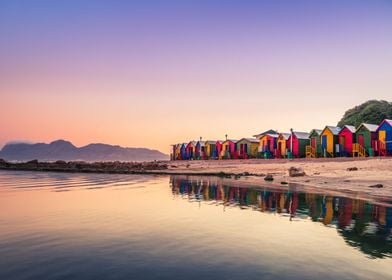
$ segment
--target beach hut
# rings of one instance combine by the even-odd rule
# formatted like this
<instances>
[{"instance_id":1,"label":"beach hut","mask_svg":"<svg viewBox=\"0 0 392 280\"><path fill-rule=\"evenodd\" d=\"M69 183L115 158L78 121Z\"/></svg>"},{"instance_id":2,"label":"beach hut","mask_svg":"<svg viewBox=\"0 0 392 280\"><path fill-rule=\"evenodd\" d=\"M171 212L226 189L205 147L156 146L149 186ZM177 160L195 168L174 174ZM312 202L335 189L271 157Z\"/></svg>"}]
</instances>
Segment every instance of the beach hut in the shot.
<instances>
[{"instance_id":1,"label":"beach hut","mask_svg":"<svg viewBox=\"0 0 392 280\"><path fill-rule=\"evenodd\" d=\"M379 148L379 155L391 155L392 153L392 120L386 119L384 119L378 127L377 129Z\"/></svg>"},{"instance_id":2,"label":"beach hut","mask_svg":"<svg viewBox=\"0 0 392 280\"><path fill-rule=\"evenodd\" d=\"M217 159L221 159L221 157L222 145L223 141L220 140L216 141L215 146L215 147L213 155L213 158Z\"/></svg>"},{"instance_id":3,"label":"beach hut","mask_svg":"<svg viewBox=\"0 0 392 280\"><path fill-rule=\"evenodd\" d=\"M196 144L198 144L194 141L190 141L187 145L186 148L186 159L189 160L195 159L195 152Z\"/></svg>"},{"instance_id":4,"label":"beach hut","mask_svg":"<svg viewBox=\"0 0 392 280\"><path fill-rule=\"evenodd\" d=\"M300 132L292 131L287 142L287 148L291 153L292 157L300 158L301 157L305 157L306 153L306 146L309 145L310 140L309 137L310 134L306 132Z\"/></svg>"},{"instance_id":5,"label":"beach hut","mask_svg":"<svg viewBox=\"0 0 392 280\"><path fill-rule=\"evenodd\" d=\"M173 155L173 160L181 160L181 148L182 144L176 144L174 148Z\"/></svg>"},{"instance_id":6,"label":"beach hut","mask_svg":"<svg viewBox=\"0 0 392 280\"><path fill-rule=\"evenodd\" d=\"M237 152L237 148L236 144L237 140L227 139L222 143L222 147L220 157L223 159L235 159L238 157Z\"/></svg>"},{"instance_id":7,"label":"beach hut","mask_svg":"<svg viewBox=\"0 0 392 280\"><path fill-rule=\"evenodd\" d=\"M265 158L273 158L275 155L277 148L277 140L279 136L278 134L272 134L269 133L265 134L259 138L259 153L261 153L261 156Z\"/></svg>"},{"instance_id":8,"label":"beach hut","mask_svg":"<svg viewBox=\"0 0 392 280\"><path fill-rule=\"evenodd\" d=\"M324 157L334 157L336 153L339 153L339 144L338 146L339 140L339 133L341 129L341 128L333 126L326 126L320 134L321 144L322 153Z\"/></svg>"},{"instance_id":9,"label":"beach hut","mask_svg":"<svg viewBox=\"0 0 392 280\"><path fill-rule=\"evenodd\" d=\"M187 153L186 151L187 143L182 143L180 146L180 159L182 160L186 160L187 158Z\"/></svg>"},{"instance_id":10,"label":"beach hut","mask_svg":"<svg viewBox=\"0 0 392 280\"><path fill-rule=\"evenodd\" d=\"M277 151L276 156L279 157L286 157L287 155L287 140L289 139L290 135L290 133L280 133L277 140Z\"/></svg>"},{"instance_id":11,"label":"beach hut","mask_svg":"<svg viewBox=\"0 0 392 280\"><path fill-rule=\"evenodd\" d=\"M378 126L373 124L369 124L363 123L356 129L355 142L353 146L353 156L361 156L365 157L367 155L371 156L374 155L375 150L378 150L377 139L377 130Z\"/></svg>"},{"instance_id":12,"label":"beach hut","mask_svg":"<svg viewBox=\"0 0 392 280\"><path fill-rule=\"evenodd\" d=\"M258 152L259 140L254 138L243 138L236 143L238 153L237 153L239 158L245 159L250 158L256 158L258 154Z\"/></svg>"},{"instance_id":13,"label":"beach hut","mask_svg":"<svg viewBox=\"0 0 392 280\"><path fill-rule=\"evenodd\" d=\"M195 159L201 160L202 159L206 159L205 150L205 142L201 140L197 142L195 148Z\"/></svg>"},{"instance_id":14,"label":"beach hut","mask_svg":"<svg viewBox=\"0 0 392 280\"><path fill-rule=\"evenodd\" d=\"M308 144L311 144L306 147L306 157L309 158L313 158L322 156L321 141L320 134L321 136L322 130L320 129L312 129L310 133L309 134L310 143Z\"/></svg>"},{"instance_id":15,"label":"beach hut","mask_svg":"<svg viewBox=\"0 0 392 280\"><path fill-rule=\"evenodd\" d=\"M205 159L208 159L216 157L214 155L216 143L216 141L215 141L207 140L209 141L205 141Z\"/></svg>"},{"instance_id":16,"label":"beach hut","mask_svg":"<svg viewBox=\"0 0 392 280\"><path fill-rule=\"evenodd\" d=\"M357 143L356 142L356 138L355 135L356 131L355 127L350 125L346 125L340 130L339 135L339 145L340 155L343 156L351 156L353 151L353 144Z\"/></svg>"}]
</instances>

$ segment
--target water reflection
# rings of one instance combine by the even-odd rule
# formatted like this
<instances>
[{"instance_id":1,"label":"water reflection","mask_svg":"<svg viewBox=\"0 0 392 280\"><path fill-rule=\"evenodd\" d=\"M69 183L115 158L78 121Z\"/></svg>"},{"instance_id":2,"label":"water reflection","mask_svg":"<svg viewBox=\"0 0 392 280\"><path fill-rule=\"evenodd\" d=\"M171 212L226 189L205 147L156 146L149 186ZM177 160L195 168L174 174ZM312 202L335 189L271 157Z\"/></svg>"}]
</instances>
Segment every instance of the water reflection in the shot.
<instances>
[{"instance_id":1,"label":"water reflection","mask_svg":"<svg viewBox=\"0 0 392 280\"><path fill-rule=\"evenodd\" d=\"M349 245L358 249L369 257L376 258L392 257L392 208L384 205L372 203L363 200L310 193L304 193L290 190L289 188L285 191L262 188L251 188L231 186L220 179L209 179L198 177L172 176L170 180L173 194L193 202L197 202L201 206L203 201L222 206L223 212L228 207L238 207L242 209L251 209L268 213L274 213L293 221L304 219L310 219L315 222L324 224L329 227L334 227Z\"/></svg>"}]
</instances>

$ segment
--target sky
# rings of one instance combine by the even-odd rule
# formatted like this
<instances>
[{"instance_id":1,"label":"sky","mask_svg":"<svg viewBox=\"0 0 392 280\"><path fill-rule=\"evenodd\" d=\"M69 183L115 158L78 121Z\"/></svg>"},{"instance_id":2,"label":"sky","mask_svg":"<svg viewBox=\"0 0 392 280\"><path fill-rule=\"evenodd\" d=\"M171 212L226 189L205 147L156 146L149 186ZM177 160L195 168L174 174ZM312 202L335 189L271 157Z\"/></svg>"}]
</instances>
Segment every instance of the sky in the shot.
<instances>
[{"instance_id":1,"label":"sky","mask_svg":"<svg viewBox=\"0 0 392 280\"><path fill-rule=\"evenodd\" d=\"M11 141L50 142L57 139L66 139L78 146L99 142L130 147L147 147L170 153L170 144L200 139L209 140L224 139L226 133L230 139L249 137L270 128L285 132L290 130L304 131L336 124L346 110L369 99L392 100L392 1L386 0L296 0L251 1L245 0L154 1L46 0L1 0L0 5L0 147Z\"/></svg>"}]
</instances>

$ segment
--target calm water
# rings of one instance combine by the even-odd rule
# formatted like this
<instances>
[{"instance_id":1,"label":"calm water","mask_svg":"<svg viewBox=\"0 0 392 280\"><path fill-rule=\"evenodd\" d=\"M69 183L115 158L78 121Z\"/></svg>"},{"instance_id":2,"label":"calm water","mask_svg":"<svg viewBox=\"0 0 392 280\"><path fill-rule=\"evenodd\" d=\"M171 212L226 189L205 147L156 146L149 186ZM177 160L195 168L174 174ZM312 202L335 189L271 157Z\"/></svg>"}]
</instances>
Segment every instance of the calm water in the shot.
<instances>
[{"instance_id":1,"label":"calm water","mask_svg":"<svg viewBox=\"0 0 392 280\"><path fill-rule=\"evenodd\" d=\"M297 192L293 189L282 192L261 187L257 189L226 185L218 179L175 177L153 177L121 175L98 175L10 172L1 171L0 176L0 280L25 279L370 279L392 279L392 210L390 201L370 202L348 198Z\"/></svg>"}]
</instances>

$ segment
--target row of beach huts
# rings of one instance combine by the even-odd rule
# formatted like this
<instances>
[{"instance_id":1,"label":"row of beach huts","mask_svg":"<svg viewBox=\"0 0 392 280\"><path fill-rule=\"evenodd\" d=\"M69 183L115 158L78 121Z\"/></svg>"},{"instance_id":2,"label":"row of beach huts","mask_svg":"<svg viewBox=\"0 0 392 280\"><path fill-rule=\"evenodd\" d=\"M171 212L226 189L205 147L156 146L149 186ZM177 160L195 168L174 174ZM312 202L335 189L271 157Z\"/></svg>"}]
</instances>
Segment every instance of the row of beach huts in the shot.
<instances>
[{"instance_id":1,"label":"row of beach huts","mask_svg":"<svg viewBox=\"0 0 392 280\"><path fill-rule=\"evenodd\" d=\"M379 125L363 123L357 127L346 125L343 127L327 126L323 129L314 129L309 132L298 132L291 129L289 133L280 133L274 130L269 130L259 134L255 135L251 138L243 138L239 140L228 139L226 134L225 140L211 140L203 141L202 137L197 141L191 141L187 143L181 143L172 145L171 160L196 160L219 159L240 159L263 158L269 159L274 158L297 158L336 157L352 157L385 156L392 155L392 120L385 119Z\"/></svg>"}]
</instances>

